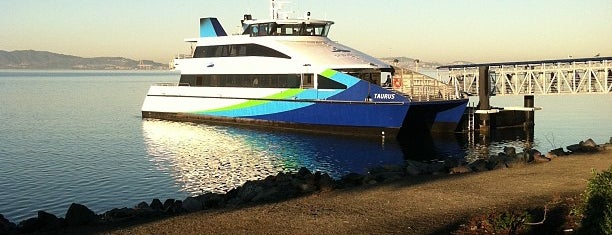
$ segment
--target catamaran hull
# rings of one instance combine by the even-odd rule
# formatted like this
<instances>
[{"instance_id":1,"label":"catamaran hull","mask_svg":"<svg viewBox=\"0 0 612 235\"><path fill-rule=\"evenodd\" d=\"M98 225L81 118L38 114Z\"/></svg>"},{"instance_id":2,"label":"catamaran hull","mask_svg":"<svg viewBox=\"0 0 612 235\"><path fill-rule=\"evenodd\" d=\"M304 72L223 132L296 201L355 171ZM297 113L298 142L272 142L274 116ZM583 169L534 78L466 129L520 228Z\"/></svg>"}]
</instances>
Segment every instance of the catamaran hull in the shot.
<instances>
[{"instance_id":1,"label":"catamaran hull","mask_svg":"<svg viewBox=\"0 0 612 235\"><path fill-rule=\"evenodd\" d=\"M319 101L301 102L305 107L295 109L282 112L250 116L222 116L189 112L166 112L151 110L142 110L142 118L152 118L176 121L201 122L218 124L241 125L256 127L270 127L311 132L330 133L348 135L379 136L385 136L396 137L399 132L410 105L399 103L340 102ZM283 106L297 101L274 101L268 105ZM199 102L213 102L219 98L211 99L202 98ZM153 97L158 100L163 97ZM168 97L176 100L178 97Z\"/></svg>"},{"instance_id":2,"label":"catamaran hull","mask_svg":"<svg viewBox=\"0 0 612 235\"><path fill-rule=\"evenodd\" d=\"M401 135L408 135L416 133L452 133L457 131L458 124L459 124L467 106L468 99L459 99L455 100L428 101L420 102L412 102L410 110L407 115L403 124Z\"/></svg>"}]
</instances>

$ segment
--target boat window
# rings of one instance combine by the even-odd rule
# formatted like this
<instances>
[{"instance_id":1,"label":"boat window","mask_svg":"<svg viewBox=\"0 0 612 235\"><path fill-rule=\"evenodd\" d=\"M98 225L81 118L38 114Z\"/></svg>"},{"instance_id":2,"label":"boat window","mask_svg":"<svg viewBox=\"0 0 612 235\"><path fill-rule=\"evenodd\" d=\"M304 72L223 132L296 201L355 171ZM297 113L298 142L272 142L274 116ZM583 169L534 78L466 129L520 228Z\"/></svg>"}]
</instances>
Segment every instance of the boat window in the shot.
<instances>
[{"instance_id":1,"label":"boat window","mask_svg":"<svg viewBox=\"0 0 612 235\"><path fill-rule=\"evenodd\" d=\"M196 51L195 49L193 56L195 58L201 58L205 57L206 52L205 51L205 47L196 47Z\"/></svg>"},{"instance_id":2,"label":"boat window","mask_svg":"<svg viewBox=\"0 0 612 235\"><path fill-rule=\"evenodd\" d=\"M324 76L320 75L318 75L318 88L321 89L347 89L347 87L346 85L333 80Z\"/></svg>"},{"instance_id":3,"label":"boat window","mask_svg":"<svg viewBox=\"0 0 612 235\"><path fill-rule=\"evenodd\" d=\"M247 46L247 51L246 55L249 56L255 56L274 57L290 59L290 57L278 51L271 48L256 44L250 44L248 45Z\"/></svg>"},{"instance_id":4,"label":"boat window","mask_svg":"<svg viewBox=\"0 0 612 235\"><path fill-rule=\"evenodd\" d=\"M252 25L251 28L251 36L257 36L259 32L259 26L257 25Z\"/></svg>"},{"instance_id":5,"label":"boat window","mask_svg":"<svg viewBox=\"0 0 612 235\"><path fill-rule=\"evenodd\" d=\"M248 87L271 88L300 88L300 74L259 74L255 75L239 74L226 74L204 75L187 75L181 75L180 82L182 84L189 84L189 86L200 87Z\"/></svg>"},{"instance_id":6,"label":"boat window","mask_svg":"<svg viewBox=\"0 0 612 235\"><path fill-rule=\"evenodd\" d=\"M199 75L196 79L196 84L194 85L198 86L202 86L203 84L203 78L200 76Z\"/></svg>"},{"instance_id":7,"label":"boat window","mask_svg":"<svg viewBox=\"0 0 612 235\"><path fill-rule=\"evenodd\" d=\"M230 57L238 56L239 46L237 45L230 45L229 54Z\"/></svg>"},{"instance_id":8,"label":"boat window","mask_svg":"<svg viewBox=\"0 0 612 235\"><path fill-rule=\"evenodd\" d=\"M239 50L238 55L241 56L246 56L247 46L245 45L236 45L239 46Z\"/></svg>"},{"instance_id":9,"label":"boat window","mask_svg":"<svg viewBox=\"0 0 612 235\"><path fill-rule=\"evenodd\" d=\"M260 36L322 36L327 37L331 24L320 23L316 24L307 24L304 22L297 24L285 24L269 23L255 24L251 26L245 30L244 34L249 34L253 37Z\"/></svg>"},{"instance_id":10,"label":"boat window","mask_svg":"<svg viewBox=\"0 0 612 235\"><path fill-rule=\"evenodd\" d=\"M257 44L237 44L233 45L228 45L206 46L198 46L195 51L193 57L196 58L224 57L236 57L251 56L274 57L279 58L292 59L289 56L274 49Z\"/></svg>"},{"instance_id":11,"label":"boat window","mask_svg":"<svg viewBox=\"0 0 612 235\"><path fill-rule=\"evenodd\" d=\"M223 57L223 48L226 46L217 46L214 51L215 51L215 52L214 56L211 57Z\"/></svg>"}]
</instances>

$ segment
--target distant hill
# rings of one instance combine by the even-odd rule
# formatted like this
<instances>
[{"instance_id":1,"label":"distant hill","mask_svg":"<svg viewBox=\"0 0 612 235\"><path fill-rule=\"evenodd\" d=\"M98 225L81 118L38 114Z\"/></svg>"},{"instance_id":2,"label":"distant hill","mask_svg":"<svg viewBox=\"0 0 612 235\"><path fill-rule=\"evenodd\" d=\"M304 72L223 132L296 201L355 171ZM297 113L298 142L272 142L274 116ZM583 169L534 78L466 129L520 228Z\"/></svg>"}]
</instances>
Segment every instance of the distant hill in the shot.
<instances>
[{"instance_id":1,"label":"distant hill","mask_svg":"<svg viewBox=\"0 0 612 235\"><path fill-rule=\"evenodd\" d=\"M168 69L168 65L159 63L149 60L138 61L121 57L101 57L85 58L76 56L60 54L44 51L25 50L9 51L0 50L0 69L63 69L86 70L124 70L147 69L161 70L162 69Z\"/></svg>"},{"instance_id":2,"label":"distant hill","mask_svg":"<svg viewBox=\"0 0 612 235\"><path fill-rule=\"evenodd\" d=\"M416 64L416 59L411 58L407 57L385 57L380 59L392 65L396 65L399 67L407 68L410 69L414 69ZM472 62L466 61L455 61L450 63L446 63L442 64L443 63L433 62L419 61L419 69L426 69L435 70L437 67L445 65L453 65L472 64Z\"/></svg>"}]
</instances>

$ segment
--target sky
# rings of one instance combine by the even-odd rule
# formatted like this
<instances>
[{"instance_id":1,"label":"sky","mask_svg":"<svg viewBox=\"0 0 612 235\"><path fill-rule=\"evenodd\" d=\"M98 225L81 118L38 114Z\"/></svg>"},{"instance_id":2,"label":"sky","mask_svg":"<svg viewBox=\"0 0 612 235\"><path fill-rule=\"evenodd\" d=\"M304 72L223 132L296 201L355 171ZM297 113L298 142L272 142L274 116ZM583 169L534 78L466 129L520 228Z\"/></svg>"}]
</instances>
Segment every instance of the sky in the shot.
<instances>
[{"instance_id":1,"label":"sky","mask_svg":"<svg viewBox=\"0 0 612 235\"><path fill-rule=\"evenodd\" d=\"M448 63L455 61L470 61L476 63L512 61L592 57L598 54L602 56L612 56L612 0L326 0L291 0L284 10L291 10L299 17L309 10L314 18L330 20L335 22L329 35L330 39L377 57L395 57L404 56L431 62ZM269 18L269 0L94 0L1 0L0 5L0 50L39 50L85 57L114 56L125 57L137 60L148 59L167 64L175 54L189 52L190 45L183 40L199 36L199 17L217 17L228 33L237 33L244 14L252 14L254 18Z\"/></svg>"}]
</instances>

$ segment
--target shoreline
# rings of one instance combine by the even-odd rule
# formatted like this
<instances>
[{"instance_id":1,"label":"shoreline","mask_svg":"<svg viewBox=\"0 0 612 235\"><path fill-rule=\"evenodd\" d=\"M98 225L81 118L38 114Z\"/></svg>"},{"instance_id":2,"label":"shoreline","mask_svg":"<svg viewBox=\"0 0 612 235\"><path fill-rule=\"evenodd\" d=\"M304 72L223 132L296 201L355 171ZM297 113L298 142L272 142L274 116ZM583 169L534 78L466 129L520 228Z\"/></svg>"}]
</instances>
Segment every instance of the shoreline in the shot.
<instances>
[{"instance_id":1,"label":"shoreline","mask_svg":"<svg viewBox=\"0 0 612 235\"><path fill-rule=\"evenodd\" d=\"M108 234L149 234L153 233L174 234L198 234L203 233L226 234L240 233L269 234L308 234L323 233L352 234L393 233L422 234L449 233L472 216L493 211L543 206L554 197L579 195L585 190L587 181L592 175L592 169L603 171L612 165L612 148L597 153L589 154L578 154L553 160L549 163L469 174L426 176L409 178L389 183L317 193L307 196L276 203L256 205L243 208L212 211L203 211L120 228L103 231Z\"/></svg>"},{"instance_id":2,"label":"shoreline","mask_svg":"<svg viewBox=\"0 0 612 235\"><path fill-rule=\"evenodd\" d=\"M584 189L592 169L603 170L612 165L612 144L601 145L599 152L556 157L552 161L535 150L516 154L535 163L547 161L552 162L541 164L522 164L498 160L506 153L501 153L480 164L444 168L448 174L413 172L408 161L405 173L398 175L395 168L379 170L364 176L343 177L342 181L334 183L327 174L313 173L306 170L293 174L279 174L258 182L249 182L225 195L204 195L182 201L173 199L171 204L153 201L150 206L144 202L133 208L114 209L103 214L96 215L85 207L77 216L70 216L73 205L69 209L66 217L43 223L41 217L24 220L19 225L22 230L30 223L31 231L63 233L74 233L147 234L155 232L197 234L209 230L218 233L248 232L253 233L328 233L343 228L343 233L415 233L450 232L469 217L482 212L503 208L524 207L542 205L555 196L580 194ZM272 186L272 191L256 191L260 194L252 194L253 189L280 179L290 179L291 184L297 185L298 191L279 191ZM94 223L74 222L74 218L89 216ZM160 208L173 208L170 214L159 214ZM198 199L202 203L194 209L189 209ZM478 167L489 165L489 170L477 171ZM475 168L476 173L464 174ZM496 165L491 165L492 159L497 159ZM94 221L108 219L103 224ZM503 151L512 155L513 149ZM423 168L437 168L430 166L419 166ZM554 150L545 155L550 157ZM184 228L194 228L186 232Z\"/></svg>"}]
</instances>

